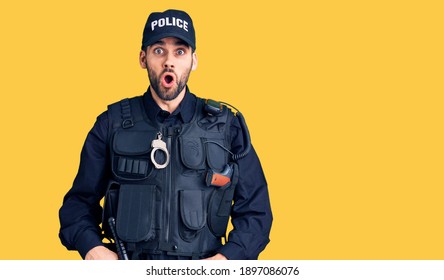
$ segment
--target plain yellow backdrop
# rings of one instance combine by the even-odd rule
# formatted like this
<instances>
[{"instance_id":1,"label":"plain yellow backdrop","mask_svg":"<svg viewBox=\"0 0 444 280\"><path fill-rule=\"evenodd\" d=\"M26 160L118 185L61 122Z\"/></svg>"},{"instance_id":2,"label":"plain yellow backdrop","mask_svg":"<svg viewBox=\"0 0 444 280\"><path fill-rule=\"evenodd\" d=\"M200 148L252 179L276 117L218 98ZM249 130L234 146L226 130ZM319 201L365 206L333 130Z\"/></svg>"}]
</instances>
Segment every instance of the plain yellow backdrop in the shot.
<instances>
[{"instance_id":1,"label":"plain yellow backdrop","mask_svg":"<svg viewBox=\"0 0 444 280\"><path fill-rule=\"evenodd\" d=\"M192 73L189 86L196 95L232 103L243 112L267 177L274 216L271 241L260 259L444 259L444 191L443 70L443 1L324 1L162 1L158 0L116 1L28 1L3 1L0 5L1 136L0 171L1 186L0 201L0 259L79 259L77 252L68 252L58 241L58 209L77 172L81 147L97 116L106 109L106 105L124 98L142 94L148 86L147 74L137 65L143 27L149 12L175 8L187 10L194 20L197 36L198 69Z\"/></svg>"}]
</instances>

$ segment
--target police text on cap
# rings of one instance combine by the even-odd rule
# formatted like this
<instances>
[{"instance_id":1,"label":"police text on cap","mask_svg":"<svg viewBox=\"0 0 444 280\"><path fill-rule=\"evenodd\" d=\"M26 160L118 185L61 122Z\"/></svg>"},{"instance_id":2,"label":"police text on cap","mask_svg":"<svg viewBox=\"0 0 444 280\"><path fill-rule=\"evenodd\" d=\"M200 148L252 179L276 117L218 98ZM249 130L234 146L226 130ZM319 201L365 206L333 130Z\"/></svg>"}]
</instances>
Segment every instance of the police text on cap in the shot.
<instances>
[{"instance_id":1,"label":"police text on cap","mask_svg":"<svg viewBox=\"0 0 444 280\"><path fill-rule=\"evenodd\" d=\"M165 17L167 18L162 18L155 20L151 22L151 29L153 32L156 27L172 26L176 26L183 29L188 32L188 22L179 18L172 17L172 19L169 18L171 17Z\"/></svg>"}]
</instances>

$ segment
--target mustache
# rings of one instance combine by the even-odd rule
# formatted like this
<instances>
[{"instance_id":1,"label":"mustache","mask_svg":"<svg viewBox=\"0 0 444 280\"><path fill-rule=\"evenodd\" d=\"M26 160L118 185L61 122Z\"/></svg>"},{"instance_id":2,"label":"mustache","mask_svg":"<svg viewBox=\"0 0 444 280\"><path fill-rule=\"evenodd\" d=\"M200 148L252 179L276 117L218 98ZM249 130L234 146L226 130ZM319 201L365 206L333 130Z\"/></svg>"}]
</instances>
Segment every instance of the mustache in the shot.
<instances>
[{"instance_id":1,"label":"mustache","mask_svg":"<svg viewBox=\"0 0 444 280\"><path fill-rule=\"evenodd\" d=\"M164 69L161 73L162 76L164 73L172 73L177 76L174 70L170 68L168 68Z\"/></svg>"}]
</instances>

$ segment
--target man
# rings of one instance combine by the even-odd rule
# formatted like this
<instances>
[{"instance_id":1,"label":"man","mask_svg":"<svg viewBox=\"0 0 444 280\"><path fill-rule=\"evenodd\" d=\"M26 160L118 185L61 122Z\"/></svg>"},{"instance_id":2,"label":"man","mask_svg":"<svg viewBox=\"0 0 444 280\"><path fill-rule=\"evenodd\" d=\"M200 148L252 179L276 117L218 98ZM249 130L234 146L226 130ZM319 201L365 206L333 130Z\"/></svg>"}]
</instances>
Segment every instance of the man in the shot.
<instances>
[{"instance_id":1,"label":"man","mask_svg":"<svg viewBox=\"0 0 444 280\"><path fill-rule=\"evenodd\" d=\"M256 259L268 243L272 219L266 181L258 158L250 143L249 134L242 116L239 112L235 115L226 106L214 101L197 98L186 86L191 71L196 69L197 65L195 34L192 20L186 12L175 10L168 10L161 13L152 13L148 18L143 34L142 47L139 58L141 67L147 70L150 82L150 86L143 96L124 100L109 106L107 111L100 115L87 137L82 152L79 170L71 189L66 195L59 214L61 223L60 236L63 245L72 250L78 250L84 259L118 259L115 249L124 257L123 249L131 259ZM229 215L234 227L223 245ZM116 247L102 241L103 237L114 240ZM103 219L100 201L105 196Z\"/></svg>"}]
</instances>

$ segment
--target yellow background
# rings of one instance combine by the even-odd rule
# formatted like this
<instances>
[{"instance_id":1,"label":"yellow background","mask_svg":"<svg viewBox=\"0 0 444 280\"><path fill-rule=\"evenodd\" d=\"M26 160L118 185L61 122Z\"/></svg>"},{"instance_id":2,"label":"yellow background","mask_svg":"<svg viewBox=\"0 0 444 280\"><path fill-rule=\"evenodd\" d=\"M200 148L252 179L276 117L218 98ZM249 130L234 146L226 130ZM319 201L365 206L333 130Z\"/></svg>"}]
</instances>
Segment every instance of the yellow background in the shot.
<instances>
[{"instance_id":1,"label":"yellow background","mask_svg":"<svg viewBox=\"0 0 444 280\"><path fill-rule=\"evenodd\" d=\"M3 1L0 5L1 128L0 157L0 259L79 259L77 252L68 252L58 241L58 209L76 174L83 142L97 115L106 109L106 105L126 97L142 94L148 85L146 72L140 69L137 61L143 27L149 12L175 8L187 10L194 20L197 36L198 69L192 73L189 85L195 94L232 103L243 112L267 177L275 217L269 245L261 255L261 259L444 259L444 213L443 58L443 1L238 1L84 1L29 1Z\"/></svg>"}]
</instances>

